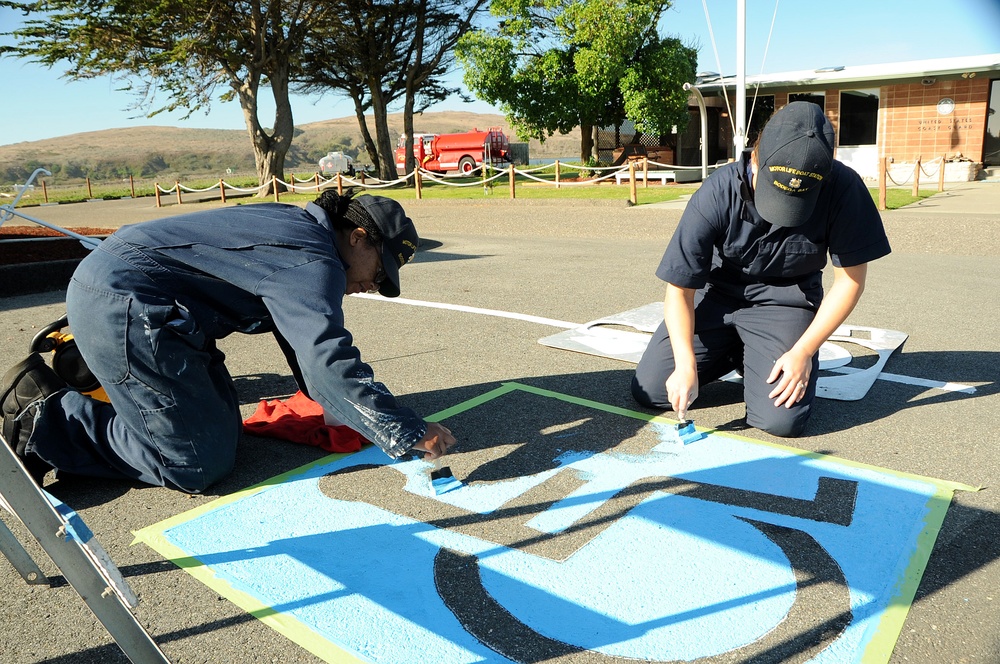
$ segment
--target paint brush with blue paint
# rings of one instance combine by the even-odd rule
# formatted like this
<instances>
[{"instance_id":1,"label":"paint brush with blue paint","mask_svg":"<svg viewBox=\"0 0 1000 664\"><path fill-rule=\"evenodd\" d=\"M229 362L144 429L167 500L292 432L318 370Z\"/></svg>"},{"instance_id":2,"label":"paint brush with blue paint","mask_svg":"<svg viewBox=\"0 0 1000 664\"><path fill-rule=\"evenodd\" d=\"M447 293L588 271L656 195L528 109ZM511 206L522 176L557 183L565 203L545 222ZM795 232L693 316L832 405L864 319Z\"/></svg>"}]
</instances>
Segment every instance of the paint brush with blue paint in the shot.
<instances>
[{"instance_id":1,"label":"paint brush with blue paint","mask_svg":"<svg viewBox=\"0 0 1000 664\"><path fill-rule=\"evenodd\" d=\"M439 457L433 461L434 466L430 473L430 481L431 487L435 495L440 495L449 491L459 488L463 485L461 481L454 477L453 473L449 466L442 467L442 457ZM417 448L411 448L411 453L418 457L426 455L427 451Z\"/></svg>"},{"instance_id":2,"label":"paint brush with blue paint","mask_svg":"<svg viewBox=\"0 0 1000 664\"><path fill-rule=\"evenodd\" d=\"M436 495L440 495L463 486L461 481L454 477L452 470L448 466L442 467L436 464L435 469L430 473L431 483L433 489Z\"/></svg>"},{"instance_id":3,"label":"paint brush with blue paint","mask_svg":"<svg viewBox=\"0 0 1000 664\"><path fill-rule=\"evenodd\" d=\"M692 420L687 418L687 412L693 400L694 396L689 392L682 402L676 406L676 410L678 421L674 426L675 437L677 441L685 445L700 440L704 435L697 431Z\"/></svg>"},{"instance_id":4,"label":"paint brush with blue paint","mask_svg":"<svg viewBox=\"0 0 1000 664\"><path fill-rule=\"evenodd\" d=\"M674 425L676 435L678 440L685 445L702 439L704 436L701 432L697 431L692 420L682 420Z\"/></svg>"}]
</instances>

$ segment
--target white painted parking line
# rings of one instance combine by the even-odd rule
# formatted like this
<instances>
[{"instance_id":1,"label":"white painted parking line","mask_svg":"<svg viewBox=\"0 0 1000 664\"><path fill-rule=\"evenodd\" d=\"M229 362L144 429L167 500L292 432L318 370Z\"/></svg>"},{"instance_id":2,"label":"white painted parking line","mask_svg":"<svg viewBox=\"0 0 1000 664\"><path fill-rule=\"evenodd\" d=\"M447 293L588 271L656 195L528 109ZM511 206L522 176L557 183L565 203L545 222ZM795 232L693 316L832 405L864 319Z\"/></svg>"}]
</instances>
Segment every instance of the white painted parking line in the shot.
<instances>
[{"instance_id":1,"label":"white painted parking line","mask_svg":"<svg viewBox=\"0 0 1000 664\"><path fill-rule=\"evenodd\" d=\"M881 380L936 389L944 391L957 392L968 394L973 394L977 391L975 387L958 383L946 382L924 379L903 375L885 372L881 372L878 377ZM839 367L829 370L836 373L845 374L857 373L863 371L862 369L847 367Z\"/></svg>"},{"instance_id":2,"label":"white painted parking line","mask_svg":"<svg viewBox=\"0 0 1000 664\"><path fill-rule=\"evenodd\" d=\"M403 298L385 298L376 294L359 293L352 296L357 298L373 299L400 304L458 311L519 320L568 329L576 327L580 324L530 315L454 304L415 300Z\"/></svg>"},{"instance_id":3,"label":"white painted parking line","mask_svg":"<svg viewBox=\"0 0 1000 664\"><path fill-rule=\"evenodd\" d=\"M386 298L376 294L357 294L352 297L378 300L386 302L431 308L450 310L526 321L566 329L574 329L588 324L576 323L526 314L446 303L399 298ZM933 380L891 373L881 372L877 378L880 380L967 394L976 394L976 387L958 383ZM844 375L862 372L862 368L840 367L830 370Z\"/></svg>"}]
</instances>

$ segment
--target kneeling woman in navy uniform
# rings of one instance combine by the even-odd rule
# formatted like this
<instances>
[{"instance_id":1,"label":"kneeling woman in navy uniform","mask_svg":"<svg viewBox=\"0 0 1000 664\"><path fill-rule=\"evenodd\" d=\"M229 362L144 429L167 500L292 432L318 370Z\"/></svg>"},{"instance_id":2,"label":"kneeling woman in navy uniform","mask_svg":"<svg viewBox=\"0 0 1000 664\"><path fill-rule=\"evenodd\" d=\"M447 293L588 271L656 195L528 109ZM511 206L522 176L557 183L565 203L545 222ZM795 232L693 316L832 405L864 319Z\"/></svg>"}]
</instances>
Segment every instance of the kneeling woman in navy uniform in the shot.
<instances>
[{"instance_id":1,"label":"kneeling woman in navy uniform","mask_svg":"<svg viewBox=\"0 0 1000 664\"><path fill-rule=\"evenodd\" d=\"M323 412L355 430L395 459L415 450L434 460L456 443L449 430L402 405L366 364L345 325L343 302L345 295L376 290L388 298L400 295L400 270L415 254L420 236L398 202L381 196L341 196L329 189L303 209L295 205L268 203L212 209L121 227L80 263L67 290L68 320L83 359L111 400L107 404L68 388L38 354L32 354L0 379L4 438L38 479L51 467L75 475L135 480L198 494L227 475L234 466L242 429L241 402L217 341L236 333L273 335L301 391L322 406Z\"/></svg>"},{"instance_id":2,"label":"kneeling woman in navy uniform","mask_svg":"<svg viewBox=\"0 0 1000 664\"><path fill-rule=\"evenodd\" d=\"M748 425L781 437L801 436L815 398L819 348L853 310L865 287L867 263L890 253L889 244L880 218L867 187L855 171L833 159L834 131L818 105L795 101L776 112L764 129L756 148L714 173L691 198L655 274L667 283L664 307L665 321L659 326L639 363L631 386L634 397L645 406L673 409L682 420L697 397L700 386L735 370L743 375ZM828 252L833 263L834 281L825 298L821 279Z\"/></svg>"}]
</instances>

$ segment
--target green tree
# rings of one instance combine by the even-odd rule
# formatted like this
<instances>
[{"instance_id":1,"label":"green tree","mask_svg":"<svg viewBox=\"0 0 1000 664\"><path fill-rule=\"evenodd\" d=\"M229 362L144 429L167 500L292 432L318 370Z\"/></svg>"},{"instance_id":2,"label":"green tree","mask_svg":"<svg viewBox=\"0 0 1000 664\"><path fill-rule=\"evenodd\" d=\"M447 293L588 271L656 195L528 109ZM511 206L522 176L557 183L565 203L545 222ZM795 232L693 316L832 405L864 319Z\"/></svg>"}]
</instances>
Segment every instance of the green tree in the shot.
<instances>
[{"instance_id":1,"label":"green tree","mask_svg":"<svg viewBox=\"0 0 1000 664\"><path fill-rule=\"evenodd\" d=\"M75 162L70 162L62 166L62 171L66 177L80 179L87 177L87 170L85 166Z\"/></svg>"},{"instance_id":2,"label":"green tree","mask_svg":"<svg viewBox=\"0 0 1000 664\"><path fill-rule=\"evenodd\" d=\"M473 20L486 5L488 0L470 0L463 4L452 1L418 0L416 4L414 33L410 45L411 56L407 58L403 73L404 108L403 113L405 144L405 172L412 172L416 166L413 146L414 134L413 116L418 106L421 110L435 101L443 99L460 91L442 86L440 79L454 63L454 49L459 39L469 31Z\"/></svg>"},{"instance_id":3,"label":"green tree","mask_svg":"<svg viewBox=\"0 0 1000 664\"><path fill-rule=\"evenodd\" d=\"M581 161L587 161L594 153L594 127L619 125L627 117L640 132L666 134L675 125L682 130L687 124L687 95L681 86L695 79L697 49L683 45L678 38L660 36L658 26L662 15L672 4L672 0L492 0L489 9L500 25L494 30L474 30L461 38L454 52L465 70L464 82L476 96L501 108L522 141L533 138L543 141L557 132L564 134L579 126L581 130Z\"/></svg>"},{"instance_id":4,"label":"green tree","mask_svg":"<svg viewBox=\"0 0 1000 664\"><path fill-rule=\"evenodd\" d=\"M152 177L159 173L167 170L169 166L162 154L148 154L143 162L139 167L138 172L142 177Z\"/></svg>"},{"instance_id":5,"label":"green tree","mask_svg":"<svg viewBox=\"0 0 1000 664\"><path fill-rule=\"evenodd\" d=\"M366 0L345 0L345 11L324 16L324 24L313 32L302 50L295 79L304 91L337 90L348 95L354 103L355 112L369 158L377 166L380 179L396 179L395 138L388 129L389 105L403 98L404 129L412 155L413 114L458 91L443 84L442 80L453 60L453 49L459 38L467 31L488 0L389 0L381 2ZM368 111L372 113L373 133L366 117Z\"/></svg>"},{"instance_id":6,"label":"green tree","mask_svg":"<svg viewBox=\"0 0 1000 664\"><path fill-rule=\"evenodd\" d=\"M222 102L238 98L253 146L258 177L261 184L269 184L274 176L284 180L284 159L293 138L293 118L289 95L289 70L307 34L325 13L343 9L341 3L312 0L57 0L24 2L0 0L0 6L20 10L26 18L21 28L2 34L14 38L14 44L0 47L0 54L23 58L52 67L67 63L66 78L81 79L108 76L123 84L123 89L136 94L134 107L151 117L163 111L188 110L187 117L199 109L207 110L219 89ZM259 97L263 85L270 88L276 110L269 130L259 116ZM262 197L271 192L261 189Z\"/></svg>"}]
</instances>

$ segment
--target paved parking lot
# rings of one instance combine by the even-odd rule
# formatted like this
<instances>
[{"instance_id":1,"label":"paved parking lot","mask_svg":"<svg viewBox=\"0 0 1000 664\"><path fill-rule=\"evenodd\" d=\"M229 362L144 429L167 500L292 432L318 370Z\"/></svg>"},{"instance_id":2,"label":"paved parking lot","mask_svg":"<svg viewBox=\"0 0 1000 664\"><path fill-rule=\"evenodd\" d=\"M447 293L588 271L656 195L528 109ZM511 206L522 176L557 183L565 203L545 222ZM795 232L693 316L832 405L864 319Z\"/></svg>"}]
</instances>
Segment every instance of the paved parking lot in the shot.
<instances>
[{"instance_id":1,"label":"paved parking lot","mask_svg":"<svg viewBox=\"0 0 1000 664\"><path fill-rule=\"evenodd\" d=\"M798 448L881 468L982 488L955 493L890 662L1000 662L1000 502L994 484L1000 475L995 432L1000 409L1000 345L996 321L1000 319L1000 183L968 183L913 207L883 214L894 253L870 266L868 289L849 323L903 331L910 337L885 370L917 381L878 381L863 401L821 401L804 437L791 443ZM681 214L677 205L628 207L623 203L488 200L450 203L417 200L405 205L425 241L417 259L402 272L404 299L459 306L440 308L365 298L346 298L346 319L365 360L405 404L428 416L511 382L639 412L628 393L631 365L619 361L547 348L536 342L557 330L538 318L579 324L660 300L663 287L652 273ZM46 488L81 514L142 599L136 614L173 662L313 662L321 660L142 544L133 544L134 532L323 457L317 450L245 435L234 474L205 494L197 497L126 483L48 477ZM70 587L29 587L1 560L0 660L14 662L125 662L125 657ZM289 396L295 386L271 337L233 337L221 343L242 399L244 415L252 413L259 400ZM63 291L0 298L0 355L11 363L21 358L36 330L63 314ZM155 209L148 200L37 208L34 215L67 227L121 225L199 206ZM700 427L731 429L743 415L738 386L718 383L704 388L691 414ZM504 412L510 422L469 421L455 433L470 455L479 449L489 430L536 421L547 405L528 401L522 411ZM393 488L372 482L361 485L375 504L391 504ZM398 635L383 625L373 624L369 639L390 642ZM920 380L975 387L972 394L929 387ZM47 573L59 574L34 544L28 547ZM786 443L749 428L738 433L753 440ZM1 518L24 540L25 530L4 513ZM525 315L506 317L468 311L474 308ZM391 570L403 589L408 570ZM563 661L551 653L530 661ZM461 446L451 465L461 466ZM373 563L372 574L386 574Z\"/></svg>"}]
</instances>

